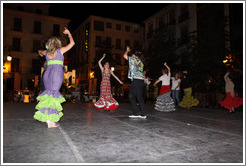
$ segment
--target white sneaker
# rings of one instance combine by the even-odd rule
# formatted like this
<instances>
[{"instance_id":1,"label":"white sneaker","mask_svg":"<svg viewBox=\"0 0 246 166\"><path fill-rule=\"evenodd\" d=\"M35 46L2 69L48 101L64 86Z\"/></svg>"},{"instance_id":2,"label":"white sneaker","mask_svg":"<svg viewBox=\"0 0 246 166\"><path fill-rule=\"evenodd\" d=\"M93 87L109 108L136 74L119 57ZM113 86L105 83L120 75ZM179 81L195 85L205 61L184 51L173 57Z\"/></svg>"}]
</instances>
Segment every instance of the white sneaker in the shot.
<instances>
[{"instance_id":1,"label":"white sneaker","mask_svg":"<svg viewBox=\"0 0 246 166\"><path fill-rule=\"evenodd\" d=\"M139 118L146 119L148 117L146 116L139 116Z\"/></svg>"},{"instance_id":2,"label":"white sneaker","mask_svg":"<svg viewBox=\"0 0 246 166\"><path fill-rule=\"evenodd\" d=\"M129 118L138 118L142 116L139 115L129 115Z\"/></svg>"}]
</instances>

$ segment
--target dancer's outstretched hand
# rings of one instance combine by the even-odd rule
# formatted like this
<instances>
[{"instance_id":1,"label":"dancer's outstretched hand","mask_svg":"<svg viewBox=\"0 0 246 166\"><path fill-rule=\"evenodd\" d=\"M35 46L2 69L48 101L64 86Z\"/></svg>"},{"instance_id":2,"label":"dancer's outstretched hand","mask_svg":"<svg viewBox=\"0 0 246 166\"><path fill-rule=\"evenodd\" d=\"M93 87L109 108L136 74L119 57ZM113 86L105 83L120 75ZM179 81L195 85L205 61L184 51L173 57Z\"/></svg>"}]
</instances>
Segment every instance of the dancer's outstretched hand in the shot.
<instances>
[{"instance_id":1,"label":"dancer's outstretched hand","mask_svg":"<svg viewBox=\"0 0 246 166\"><path fill-rule=\"evenodd\" d=\"M105 52L103 55L103 59L106 55L106 54Z\"/></svg>"},{"instance_id":2,"label":"dancer's outstretched hand","mask_svg":"<svg viewBox=\"0 0 246 166\"><path fill-rule=\"evenodd\" d=\"M120 81L120 84L123 85L123 83L124 82Z\"/></svg>"},{"instance_id":3,"label":"dancer's outstretched hand","mask_svg":"<svg viewBox=\"0 0 246 166\"><path fill-rule=\"evenodd\" d=\"M168 65L166 64L168 63L164 62L164 66Z\"/></svg>"},{"instance_id":4,"label":"dancer's outstretched hand","mask_svg":"<svg viewBox=\"0 0 246 166\"><path fill-rule=\"evenodd\" d=\"M45 50L38 50L39 55L42 57L45 55Z\"/></svg>"},{"instance_id":5,"label":"dancer's outstretched hand","mask_svg":"<svg viewBox=\"0 0 246 166\"><path fill-rule=\"evenodd\" d=\"M65 26L64 28L65 30L63 32L64 34L69 35L70 33L70 32Z\"/></svg>"}]
</instances>

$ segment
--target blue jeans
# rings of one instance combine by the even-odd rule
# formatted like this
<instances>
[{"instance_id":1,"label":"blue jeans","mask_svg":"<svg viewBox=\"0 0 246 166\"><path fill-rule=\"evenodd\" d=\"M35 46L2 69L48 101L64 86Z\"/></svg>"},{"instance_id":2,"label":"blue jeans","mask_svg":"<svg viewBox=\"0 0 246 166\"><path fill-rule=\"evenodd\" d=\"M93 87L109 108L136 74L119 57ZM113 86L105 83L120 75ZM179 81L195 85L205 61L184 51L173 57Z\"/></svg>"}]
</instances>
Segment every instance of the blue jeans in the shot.
<instances>
[{"instance_id":1,"label":"blue jeans","mask_svg":"<svg viewBox=\"0 0 246 166\"><path fill-rule=\"evenodd\" d=\"M178 106L180 104L179 93L180 90L172 90L172 96L175 106Z\"/></svg>"}]
</instances>

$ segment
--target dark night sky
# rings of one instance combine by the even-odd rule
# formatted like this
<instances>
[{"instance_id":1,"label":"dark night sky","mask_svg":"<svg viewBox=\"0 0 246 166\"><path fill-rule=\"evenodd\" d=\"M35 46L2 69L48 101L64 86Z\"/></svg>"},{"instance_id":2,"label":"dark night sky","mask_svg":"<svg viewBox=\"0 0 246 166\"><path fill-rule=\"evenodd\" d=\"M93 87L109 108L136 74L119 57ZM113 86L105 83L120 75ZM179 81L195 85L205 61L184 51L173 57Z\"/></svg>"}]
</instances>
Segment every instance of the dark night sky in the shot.
<instances>
[{"instance_id":1,"label":"dark night sky","mask_svg":"<svg viewBox=\"0 0 246 166\"><path fill-rule=\"evenodd\" d=\"M147 18L153 14L157 12L167 5L167 3L62 3L55 3L57 4L52 3L50 9L50 15L53 16L71 19L71 21L69 27L71 31L75 30L75 28L79 25L90 15L95 15L119 20L132 22L141 23Z\"/></svg>"}]
</instances>

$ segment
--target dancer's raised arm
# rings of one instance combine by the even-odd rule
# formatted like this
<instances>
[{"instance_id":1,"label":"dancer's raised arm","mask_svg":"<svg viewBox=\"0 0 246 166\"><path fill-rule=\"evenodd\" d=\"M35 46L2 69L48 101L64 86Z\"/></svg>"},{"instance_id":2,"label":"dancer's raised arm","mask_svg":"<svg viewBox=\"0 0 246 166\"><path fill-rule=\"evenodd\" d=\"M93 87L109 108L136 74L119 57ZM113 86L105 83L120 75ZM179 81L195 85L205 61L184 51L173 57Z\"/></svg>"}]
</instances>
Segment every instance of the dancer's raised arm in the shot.
<instances>
[{"instance_id":1,"label":"dancer's raised arm","mask_svg":"<svg viewBox=\"0 0 246 166\"><path fill-rule=\"evenodd\" d=\"M104 67L102 66L101 61L105 58L106 54L104 53L102 58L98 61L98 64L101 70L102 73L104 71Z\"/></svg>"},{"instance_id":2,"label":"dancer's raised arm","mask_svg":"<svg viewBox=\"0 0 246 166\"><path fill-rule=\"evenodd\" d=\"M155 87L156 85L157 84L162 80L158 79L154 84Z\"/></svg>"},{"instance_id":3,"label":"dancer's raised arm","mask_svg":"<svg viewBox=\"0 0 246 166\"><path fill-rule=\"evenodd\" d=\"M126 51L123 56L127 61L128 59L128 53L131 51L129 46L127 46Z\"/></svg>"},{"instance_id":4,"label":"dancer's raised arm","mask_svg":"<svg viewBox=\"0 0 246 166\"><path fill-rule=\"evenodd\" d=\"M165 65L168 70L168 74L172 73L171 72L170 68L165 61L164 65L164 67Z\"/></svg>"},{"instance_id":5,"label":"dancer's raised arm","mask_svg":"<svg viewBox=\"0 0 246 166\"><path fill-rule=\"evenodd\" d=\"M72 48L75 44L74 40L69 30L65 27L63 28L66 29L62 32L67 35L68 35L69 39L69 42L71 42L67 45L61 48L60 49L61 53L64 54L65 53Z\"/></svg>"},{"instance_id":6,"label":"dancer's raised arm","mask_svg":"<svg viewBox=\"0 0 246 166\"><path fill-rule=\"evenodd\" d=\"M225 83L227 80L228 75L229 77L230 72L228 71L224 76Z\"/></svg>"},{"instance_id":7,"label":"dancer's raised arm","mask_svg":"<svg viewBox=\"0 0 246 166\"><path fill-rule=\"evenodd\" d=\"M113 73L114 72L110 70L110 72L114 77L120 84L123 84L123 82Z\"/></svg>"}]
</instances>

